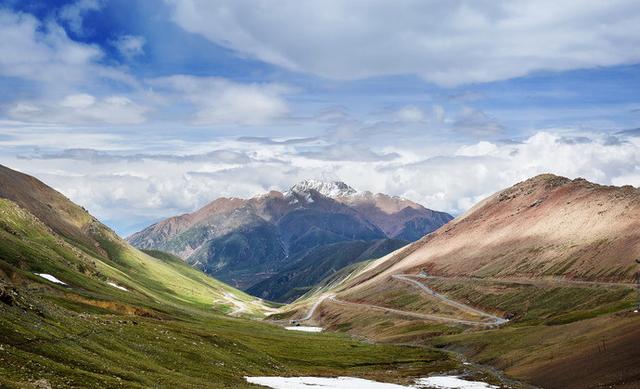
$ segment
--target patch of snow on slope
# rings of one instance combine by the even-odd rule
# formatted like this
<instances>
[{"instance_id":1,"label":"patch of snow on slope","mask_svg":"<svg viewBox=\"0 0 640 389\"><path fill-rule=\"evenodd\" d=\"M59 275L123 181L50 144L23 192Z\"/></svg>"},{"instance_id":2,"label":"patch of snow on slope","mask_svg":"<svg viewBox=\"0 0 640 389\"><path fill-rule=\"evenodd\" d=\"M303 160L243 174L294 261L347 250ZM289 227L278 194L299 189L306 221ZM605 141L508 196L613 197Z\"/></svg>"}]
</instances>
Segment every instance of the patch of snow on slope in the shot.
<instances>
[{"instance_id":1,"label":"patch of snow on slope","mask_svg":"<svg viewBox=\"0 0 640 389\"><path fill-rule=\"evenodd\" d=\"M305 332L313 332L317 333L318 332L322 332L323 328L322 327L304 326L292 326L288 327L285 327L286 330L298 331Z\"/></svg>"},{"instance_id":2,"label":"patch of snow on slope","mask_svg":"<svg viewBox=\"0 0 640 389\"><path fill-rule=\"evenodd\" d=\"M33 273L54 283L65 285L67 285L66 283L60 280L54 276L46 273Z\"/></svg>"},{"instance_id":3,"label":"patch of snow on slope","mask_svg":"<svg viewBox=\"0 0 640 389\"><path fill-rule=\"evenodd\" d=\"M417 380L418 387L421 388L448 389L496 389L500 387L477 381L468 381L455 376L432 376L434 377L422 378Z\"/></svg>"},{"instance_id":4,"label":"patch of snow on slope","mask_svg":"<svg viewBox=\"0 0 640 389\"><path fill-rule=\"evenodd\" d=\"M351 377L336 377L332 378L328 377L244 377L250 383L261 385L275 389L349 389L353 388L364 389L425 389L429 388L438 389L497 389L498 386L490 385L486 383L477 381L468 381L455 376L435 376L416 380L416 385L407 386L389 383L378 382L364 379Z\"/></svg>"},{"instance_id":5,"label":"patch of snow on slope","mask_svg":"<svg viewBox=\"0 0 640 389\"><path fill-rule=\"evenodd\" d=\"M370 389L405 389L409 387L394 384L377 382L358 378L346 377L329 378L313 377L244 377L250 383L261 385L276 389L343 389L347 388Z\"/></svg>"},{"instance_id":6,"label":"patch of snow on slope","mask_svg":"<svg viewBox=\"0 0 640 389\"><path fill-rule=\"evenodd\" d=\"M121 290L129 292L127 291L129 290L113 282L107 282L107 284L111 286Z\"/></svg>"}]
</instances>

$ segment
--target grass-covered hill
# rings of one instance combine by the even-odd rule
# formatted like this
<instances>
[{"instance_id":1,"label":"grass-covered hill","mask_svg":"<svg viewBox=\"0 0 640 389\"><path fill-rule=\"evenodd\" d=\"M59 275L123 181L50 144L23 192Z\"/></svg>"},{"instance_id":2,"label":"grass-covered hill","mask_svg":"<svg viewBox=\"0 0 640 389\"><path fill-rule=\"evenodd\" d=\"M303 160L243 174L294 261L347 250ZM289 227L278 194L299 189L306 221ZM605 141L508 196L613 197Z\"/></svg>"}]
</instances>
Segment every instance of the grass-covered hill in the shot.
<instances>
[{"instance_id":1,"label":"grass-covered hill","mask_svg":"<svg viewBox=\"0 0 640 389\"><path fill-rule=\"evenodd\" d=\"M38 180L0 165L0 387L15 388L48 387L60 388L97 387L237 388L249 386L242 377L249 375L339 375L362 376L387 381L400 382L435 371L446 371L460 366L447 354L433 349L365 344L343 335L297 333L255 320L271 310L268 305L210 277L170 255L159 252L145 253L134 248L80 207Z\"/></svg>"},{"instance_id":2,"label":"grass-covered hill","mask_svg":"<svg viewBox=\"0 0 640 389\"><path fill-rule=\"evenodd\" d=\"M76 205L59 193L35 179L4 167L0 167L0 268L5 274L27 283L44 283L53 287L53 282L43 280L34 273L50 274L66 284L63 290L75 290L102 299L114 298L124 303L150 307L160 304L166 309L177 304L187 304L198 308L215 306L220 312L231 311L238 302L247 303L246 315L260 315L264 306L261 302L190 267L181 262L152 257L134 248L82 208Z\"/></svg>"}]
</instances>

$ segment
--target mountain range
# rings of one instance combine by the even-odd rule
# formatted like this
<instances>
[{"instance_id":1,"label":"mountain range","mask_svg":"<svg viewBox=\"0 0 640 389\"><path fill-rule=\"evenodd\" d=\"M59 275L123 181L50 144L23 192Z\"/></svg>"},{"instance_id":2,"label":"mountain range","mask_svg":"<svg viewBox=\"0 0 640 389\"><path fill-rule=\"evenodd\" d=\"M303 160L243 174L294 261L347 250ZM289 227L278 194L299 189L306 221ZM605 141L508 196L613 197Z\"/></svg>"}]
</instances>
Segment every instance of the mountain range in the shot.
<instances>
[{"instance_id":1,"label":"mountain range","mask_svg":"<svg viewBox=\"0 0 640 389\"><path fill-rule=\"evenodd\" d=\"M168 218L132 235L128 239L134 246L145 249L157 249L175 254L190 264L221 280L262 297L277 301L289 301L296 298L339 267L364 259L363 255L373 255L365 259L374 258L433 231L450 221L453 217L447 213L430 210L414 202L402 198L368 192L359 192L342 182L326 182L315 180L304 180L284 192L274 191L248 199L219 198L193 213Z\"/></svg>"}]
</instances>

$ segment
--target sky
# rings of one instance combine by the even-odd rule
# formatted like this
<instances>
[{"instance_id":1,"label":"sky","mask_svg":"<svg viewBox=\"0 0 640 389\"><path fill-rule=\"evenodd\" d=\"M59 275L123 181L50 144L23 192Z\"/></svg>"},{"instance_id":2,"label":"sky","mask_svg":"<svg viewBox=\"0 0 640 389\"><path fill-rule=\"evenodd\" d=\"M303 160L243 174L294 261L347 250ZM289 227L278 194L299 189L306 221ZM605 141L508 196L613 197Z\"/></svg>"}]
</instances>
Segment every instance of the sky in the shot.
<instances>
[{"instance_id":1,"label":"sky","mask_svg":"<svg viewBox=\"0 0 640 389\"><path fill-rule=\"evenodd\" d=\"M269 190L284 190L305 178L343 181L357 189L403 196L430 208L458 215L489 194L537 174L549 172L573 178L582 177L602 184L640 186L640 2L623 0L597 1L369 0L248 1L240 0L62 0L40 1L0 0L0 164L34 175L84 207L124 237L166 217L195 210L218 197L251 197Z\"/></svg>"}]
</instances>

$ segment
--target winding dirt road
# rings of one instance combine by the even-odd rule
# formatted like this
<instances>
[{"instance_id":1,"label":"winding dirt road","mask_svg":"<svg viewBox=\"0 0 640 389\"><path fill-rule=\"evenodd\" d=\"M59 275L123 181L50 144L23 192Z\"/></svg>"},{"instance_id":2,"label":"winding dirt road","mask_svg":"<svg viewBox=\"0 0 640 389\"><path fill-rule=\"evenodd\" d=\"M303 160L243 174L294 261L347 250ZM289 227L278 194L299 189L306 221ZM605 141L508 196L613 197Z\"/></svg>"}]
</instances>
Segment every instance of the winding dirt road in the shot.
<instances>
[{"instance_id":1,"label":"winding dirt road","mask_svg":"<svg viewBox=\"0 0 640 389\"><path fill-rule=\"evenodd\" d=\"M400 274L391 276L393 278L417 287L429 295L438 299L444 303L451 306L475 315L482 316L490 319L489 325L501 325L506 324L508 320L480 310L468 305L452 300L445 296L436 292L418 280L411 278L418 276L405 274Z\"/></svg>"},{"instance_id":2,"label":"winding dirt road","mask_svg":"<svg viewBox=\"0 0 640 389\"><path fill-rule=\"evenodd\" d=\"M305 317L299 320L301 321L306 321L310 320L313 315L321 303L328 298L332 299L335 298L335 294L329 293L331 294L325 294L320 296L317 301L313 304L307 313Z\"/></svg>"},{"instance_id":3,"label":"winding dirt road","mask_svg":"<svg viewBox=\"0 0 640 389\"><path fill-rule=\"evenodd\" d=\"M411 275L400 274L391 276L394 278L419 288L424 292L446 304L450 305L466 312L487 318L489 321L480 321L468 320L430 314L407 311L370 304L351 302L338 299L335 294L332 293L321 295L310 308L306 315L300 321L307 321L311 319L319 306L327 299L336 304L346 306L354 306L365 307L374 310L392 313L403 316L425 320L479 326L497 326L505 324L509 321L507 320L479 310L475 308L450 299L432 290L425 285L418 281L409 277L415 277Z\"/></svg>"}]
</instances>

